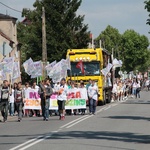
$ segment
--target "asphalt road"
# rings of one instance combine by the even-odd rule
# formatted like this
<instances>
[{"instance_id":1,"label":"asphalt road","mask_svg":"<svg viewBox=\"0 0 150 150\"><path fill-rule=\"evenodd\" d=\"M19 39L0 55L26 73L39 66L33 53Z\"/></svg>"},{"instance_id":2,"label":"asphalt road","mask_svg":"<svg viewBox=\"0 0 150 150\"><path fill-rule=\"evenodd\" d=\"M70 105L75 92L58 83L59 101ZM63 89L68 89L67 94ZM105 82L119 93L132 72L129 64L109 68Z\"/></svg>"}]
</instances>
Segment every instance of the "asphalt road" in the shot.
<instances>
[{"instance_id":1,"label":"asphalt road","mask_svg":"<svg viewBox=\"0 0 150 150\"><path fill-rule=\"evenodd\" d=\"M97 113L95 116L91 115L77 116L66 116L66 119L63 121L58 120L58 117L52 116L49 121L42 121L42 118L37 117L27 118L23 118L23 122L17 122L17 118L9 118L8 123L0 123L0 150L26 150L24 149L33 150L90 150L150 150L150 92L145 91L141 93L141 99L131 99L124 102L117 102L113 103L103 106L97 107Z\"/></svg>"}]
</instances>

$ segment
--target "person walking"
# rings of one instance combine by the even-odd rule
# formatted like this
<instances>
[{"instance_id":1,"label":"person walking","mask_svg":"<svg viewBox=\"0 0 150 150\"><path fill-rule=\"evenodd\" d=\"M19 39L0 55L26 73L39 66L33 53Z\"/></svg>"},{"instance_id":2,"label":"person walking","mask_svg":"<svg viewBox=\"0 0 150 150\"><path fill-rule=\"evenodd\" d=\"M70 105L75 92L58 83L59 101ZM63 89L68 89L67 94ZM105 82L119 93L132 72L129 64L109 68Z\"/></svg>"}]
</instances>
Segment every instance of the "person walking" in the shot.
<instances>
[{"instance_id":1,"label":"person walking","mask_svg":"<svg viewBox=\"0 0 150 150\"><path fill-rule=\"evenodd\" d=\"M132 94L133 98L136 97L137 82L136 79L134 79L132 85Z\"/></svg>"},{"instance_id":2,"label":"person walking","mask_svg":"<svg viewBox=\"0 0 150 150\"><path fill-rule=\"evenodd\" d=\"M140 94L141 88L140 82L137 82L137 86L135 87L137 87L136 92L136 99L137 97L140 98Z\"/></svg>"},{"instance_id":3,"label":"person walking","mask_svg":"<svg viewBox=\"0 0 150 150\"><path fill-rule=\"evenodd\" d=\"M41 107L43 120L45 120L45 116L44 118L45 114L45 100L44 93L45 89L44 85L44 81L42 80L39 85L38 95L39 93L41 100Z\"/></svg>"},{"instance_id":4,"label":"person walking","mask_svg":"<svg viewBox=\"0 0 150 150\"><path fill-rule=\"evenodd\" d=\"M149 91L150 85L150 80L148 78L145 82L145 87L148 89L145 91Z\"/></svg>"},{"instance_id":5,"label":"person walking","mask_svg":"<svg viewBox=\"0 0 150 150\"><path fill-rule=\"evenodd\" d=\"M8 85L8 81L6 79L5 81L4 79L3 84L1 88L1 100L0 104L1 108L0 109L1 109L1 113L3 118L3 122L6 122L7 121L8 113L9 102L9 98L10 90L9 92L10 89Z\"/></svg>"},{"instance_id":6,"label":"person walking","mask_svg":"<svg viewBox=\"0 0 150 150\"><path fill-rule=\"evenodd\" d=\"M45 83L44 86L45 90L44 91L45 105L45 109L44 113L45 111L44 116L44 118L47 122L49 118L49 111L50 101L50 97L53 93L52 86L51 88L50 80L49 79L45 79Z\"/></svg>"},{"instance_id":7,"label":"person walking","mask_svg":"<svg viewBox=\"0 0 150 150\"><path fill-rule=\"evenodd\" d=\"M89 109L90 115L93 114L95 115L97 103L98 97L98 89L97 85L96 85L94 80L92 80L92 84L90 85L88 89L89 103Z\"/></svg>"},{"instance_id":8,"label":"person walking","mask_svg":"<svg viewBox=\"0 0 150 150\"><path fill-rule=\"evenodd\" d=\"M11 88L9 98L9 110L10 116L14 116L14 90L11 85Z\"/></svg>"},{"instance_id":9,"label":"person walking","mask_svg":"<svg viewBox=\"0 0 150 150\"><path fill-rule=\"evenodd\" d=\"M60 84L61 82L59 89L58 87L57 95L58 93L57 101L58 105L59 115L60 117L59 118L60 120L64 120L65 118L65 104L67 99L68 87L67 87L65 78L62 78Z\"/></svg>"},{"instance_id":10,"label":"person walking","mask_svg":"<svg viewBox=\"0 0 150 150\"><path fill-rule=\"evenodd\" d=\"M22 88L22 84L23 83L19 82L17 88L14 92L14 95L15 99L16 107L18 114L18 121L19 123L22 119L23 113L22 115L23 107L23 100L24 96L23 93L24 93Z\"/></svg>"},{"instance_id":11,"label":"person walking","mask_svg":"<svg viewBox=\"0 0 150 150\"><path fill-rule=\"evenodd\" d=\"M50 99L51 94L52 96L53 91L51 86L50 81L49 79L45 79L44 84L41 83L40 86L38 93L40 94L41 100L42 113L43 119L44 121L48 121L49 119L49 113Z\"/></svg>"},{"instance_id":12,"label":"person walking","mask_svg":"<svg viewBox=\"0 0 150 150\"><path fill-rule=\"evenodd\" d=\"M25 86L23 90L24 94L23 94L25 99L29 99L29 97L27 97L28 90L32 89L31 88L30 86L29 88L29 83L27 82L26 81ZM30 116L30 110L28 109L23 110L25 111L25 116L28 117Z\"/></svg>"}]
</instances>

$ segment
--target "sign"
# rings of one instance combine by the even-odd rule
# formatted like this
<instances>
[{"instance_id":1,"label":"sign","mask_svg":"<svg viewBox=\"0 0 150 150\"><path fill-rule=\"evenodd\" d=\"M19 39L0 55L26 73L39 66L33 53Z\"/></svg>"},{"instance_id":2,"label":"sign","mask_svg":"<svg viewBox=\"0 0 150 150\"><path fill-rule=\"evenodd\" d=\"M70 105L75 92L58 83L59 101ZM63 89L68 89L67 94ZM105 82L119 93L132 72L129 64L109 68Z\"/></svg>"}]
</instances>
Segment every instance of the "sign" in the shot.
<instances>
[{"instance_id":1,"label":"sign","mask_svg":"<svg viewBox=\"0 0 150 150\"><path fill-rule=\"evenodd\" d=\"M27 109L31 109L40 110L41 108L41 104L40 106L41 101L40 97L38 93L38 90L36 89L27 89L29 90L25 90L25 103L24 108Z\"/></svg>"},{"instance_id":2,"label":"sign","mask_svg":"<svg viewBox=\"0 0 150 150\"><path fill-rule=\"evenodd\" d=\"M79 89L71 89L69 90L68 91L68 98L66 102L65 109L79 109L86 108L86 100L80 96L85 94L81 93ZM24 108L27 109L31 109L40 110L41 108L41 104L40 106L41 101L40 97L38 93L38 90L36 89L29 89L25 91L25 103ZM52 110L56 110L58 109L57 100L57 94L53 93L50 99L50 105L49 109Z\"/></svg>"}]
</instances>

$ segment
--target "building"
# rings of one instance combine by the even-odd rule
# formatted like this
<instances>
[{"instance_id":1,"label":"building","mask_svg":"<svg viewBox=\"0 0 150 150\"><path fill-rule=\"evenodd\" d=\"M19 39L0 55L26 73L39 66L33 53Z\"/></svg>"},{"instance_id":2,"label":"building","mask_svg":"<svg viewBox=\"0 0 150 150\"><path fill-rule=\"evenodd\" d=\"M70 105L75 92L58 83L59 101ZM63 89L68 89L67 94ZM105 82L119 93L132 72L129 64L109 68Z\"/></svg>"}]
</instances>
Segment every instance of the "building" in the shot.
<instances>
[{"instance_id":1,"label":"building","mask_svg":"<svg viewBox=\"0 0 150 150\"><path fill-rule=\"evenodd\" d=\"M4 57L11 57L13 56L15 60L15 61L19 61L20 63L20 52L18 48L17 33L17 28L16 21L17 23L17 18L13 17L8 15L0 14L0 61L2 61Z\"/></svg>"}]
</instances>

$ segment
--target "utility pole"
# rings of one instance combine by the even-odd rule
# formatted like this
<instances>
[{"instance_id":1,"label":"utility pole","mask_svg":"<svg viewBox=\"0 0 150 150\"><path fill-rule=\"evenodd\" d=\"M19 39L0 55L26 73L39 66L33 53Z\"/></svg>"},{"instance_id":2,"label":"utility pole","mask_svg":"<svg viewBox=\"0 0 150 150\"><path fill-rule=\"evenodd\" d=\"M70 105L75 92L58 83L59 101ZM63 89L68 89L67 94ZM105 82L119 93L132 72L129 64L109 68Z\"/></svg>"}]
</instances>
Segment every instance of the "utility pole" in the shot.
<instances>
[{"instance_id":1,"label":"utility pole","mask_svg":"<svg viewBox=\"0 0 150 150\"><path fill-rule=\"evenodd\" d=\"M44 80L46 76L45 66L47 65L47 53L46 38L46 33L45 18L45 10L43 6L42 9L42 54L43 68L43 76L42 74Z\"/></svg>"}]
</instances>

